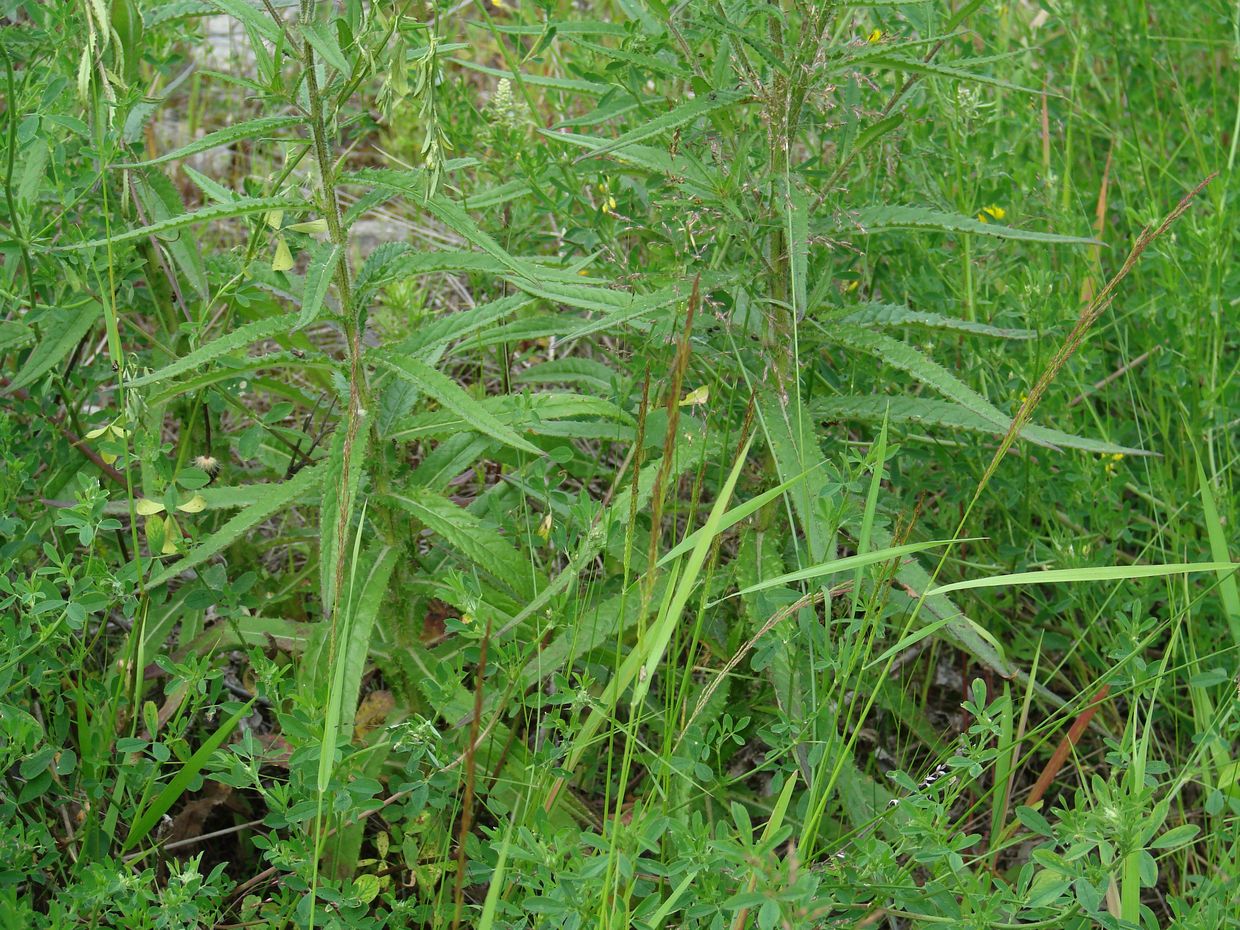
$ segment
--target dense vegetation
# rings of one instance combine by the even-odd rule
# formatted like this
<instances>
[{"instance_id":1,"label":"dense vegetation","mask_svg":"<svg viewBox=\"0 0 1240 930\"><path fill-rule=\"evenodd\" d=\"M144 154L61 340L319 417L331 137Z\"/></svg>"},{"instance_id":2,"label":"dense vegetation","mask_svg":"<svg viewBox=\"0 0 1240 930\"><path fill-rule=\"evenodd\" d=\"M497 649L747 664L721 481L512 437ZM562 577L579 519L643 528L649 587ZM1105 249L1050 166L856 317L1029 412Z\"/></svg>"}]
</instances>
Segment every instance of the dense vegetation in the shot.
<instances>
[{"instance_id":1,"label":"dense vegetation","mask_svg":"<svg viewBox=\"0 0 1240 930\"><path fill-rule=\"evenodd\" d=\"M1240 324L1240 10L1226 0L837 0L470 0L82 0L2 0L0 139L0 925L7 927L677 928L1240 927L1240 595L1236 577Z\"/></svg>"}]
</instances>

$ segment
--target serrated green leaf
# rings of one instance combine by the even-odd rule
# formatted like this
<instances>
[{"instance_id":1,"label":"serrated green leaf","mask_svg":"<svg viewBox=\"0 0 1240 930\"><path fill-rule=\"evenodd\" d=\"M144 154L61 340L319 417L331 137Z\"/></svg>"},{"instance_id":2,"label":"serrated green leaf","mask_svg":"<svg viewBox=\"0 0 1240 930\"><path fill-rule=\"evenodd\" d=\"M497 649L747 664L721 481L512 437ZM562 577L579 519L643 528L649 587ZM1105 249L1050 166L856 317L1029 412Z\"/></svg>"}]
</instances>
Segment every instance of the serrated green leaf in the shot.
<instances>
[{"instance_id":1,"label":"serrated green leaf","mask_svg":"<svg viewBox=\"0 0 1240 930\"><path fill-rule=\"evenodd\" d=\"M297 318L293 313L252 321L202 346L161 369L129 381L129 387L139 387L159 382L199 367L228 353L258 341L269 338L279 333L287 333L293 326Z\"/></svg>"},{"instance_id":2,"label":"serrated green leaf","mask_svg":"<svg viewBox=\"0 0 1240 930\"><path fill-rule=\"evenodd\" d=\"M147 398L152 407L165 403L179 395L243 376L264 369L294 369L300 372L320 372L326 375L337 373L343 374L343 366L327 356L317 352L276 351L241 359L229 357L226 364L206 371L195 371L169 384L165 384Z\"/></svg>"},{"instance_id":3,"label":"serrated green leaf","mask_svg":"<svg viewBox=\"0 0 1240 930\"><path fill-rule=\"evenodd\" d=\"M566 33L565 37L572 44L613 61L620 62L654 73L673 77L686 78L691 76L692 72L682 66L673 59L666 59L639 53L623 48L605 46L585 39L577 35Z\"/></svg>"},{"instance_id":4,"label":"serrated green leaf","mask_svg":"<svg viewBox=\"0 0 1240 930\"><path fill-rule=\"evenodd\" d=\"M417 332L395 349L401 354L415 354L426 357L455 341L464 339L481 329L495 330L493 323L517 312L531 303L530 299L519 293L470 308L459 312L442 315L419 327Z\"/></svg>"},{"instance_id":5,"label":"serrated green leaf","mask_svg":"<svg viewBox=\"0 0 1240 930\"><path fill-rule=\"evenodd\" d=\"M359 429L350 456L348 475L344 468L344 448L348 426L342 425L335 430L327 460L320 509L320 550L319 554L321 603L324 616L330 616L336 608L336 571L342 539L339 533L342 522L347 531L351 524L351 518L365 466L369 430Z\"/></svg>"},{"instance_id":6,"label":"serrated green leaf","mask_svg":"<svg viewBox=\"0 0 1240 930\"><path fill-rule=\"evenodd\" d=\"M308 210L312 207L305 201L285 197L240 198L232 202L216 204L145 226L120 233L111 237L52 247L52 251L69 251L120 244L154 235L159 236L189 227L208 223L216 220L233 218L276 210Z\"/></svg>"},{"instance_id":7,"label":"serrated green leaf","mask_svg":"<svg viewBox=\"0 0 1240 930\"><path fill-rule=\"evenodd\" d=\"M1027 87L960 67L945 65L932 60L903 58L897 55L875 55L867 58L866 63L868 67L888 68L905 73L944 77L954 80L998 87L1017 92L1035 95L1042 94L1041 90ZM971 63L966 59L962 63L967 65Z\"/></svg>"},{"instance_id":8,"label":"serrated green leaf","mask_svg":"<svg viewBox=\"0 0 1240 930\"><path fill-rule=\"evenodd\" d=\"M130 182L146 210L148 219L154 222L162 221L185 213L185 205L176 186L161 172L146 172L147 177L131 176ZM177 234L162 242L164 247L200 299L206 301L209 296L209 284L201 250L197 243L188 242Z\"/></svg>"},{"instance_id":9,"label":"serrated green leaf","mask_svg":"<svg viewBox=\"0 0 1240 930\"><path fill-rule=\"evenodd\" d=\"M643 124L600 146L581 158L604 155L625 148L692 122L715 111L735 104L749 97L747 93L738 91L716 90L678 105L670 111Z\"/></svg>"},{"instance_id":10,"label":"serrated green leaf","mask_svg":"<svg viewBox=\"0 0 1240 930\"><path fill-rule=\"evenodd\" d=\"M475 515L425 488L412 487L403 491L389 494L388 498L419 521L482 570L506 584L520 596L529 597L535 593L534 569L529 561L492 528L485 526Z\"/></svg>"},{"instance_id":11,"label":"serrated green leaf","mask_svg":"<svg viewBox=\"0 0 1240 930\"><path fill-rule=\"evenodd\" d=\"M303 123L305 118L297 116L278 116L252 119L208 134L186 145L151 159L135 162L114 164L114 168L134 168L151 166L189 157L216 147L229 145L242 140L263 137L280 130L294 127Z\"/></svg>"},{"instance_id":12,"label":"serrated green leaf","mask_svg":"<svg viewBox=\"0 0 1240 930\"><path fill-rule=\"evenodd\" d=\"M440 196L436 195L422 200L422 206L437 219L470 243L498 261L508 270L522 279L532 279L536 276L531 265L513 257L492 237L483 231L462 208Z\"/></svg>"},{"instance_id":13,"label":"serrated green leaf","mask_svg":"<svg viewBox=\"0 0 1240 930\"><path fill-rule=\"evenodd\" d=\"M871 303L861 305L853 309L838 308L831 315L845 314L837 317L845 322L863 326L887 326L912 325L953 330L1012 340L1023 340L1032 338L1037 334L1032 330L997 327L989 324L975 322L928 311L918 311L899 304Z\"/></svg>"},{"instance_id":14,"label":"serrated green leaf","mask_svg":"<svg viewBox=\"0 0 1240 930\"><path fill-rule=\"evenodd\" d=\"M610 153L611 160L645 171L676 179L686 191L714 198L719 179L713 171L685 154L673 156L664 149L634 144ZM606 145L606 141L592 136L541 129L540 134L550 141L566 143L597 153ZM719 205L739 216L734 206L725 200Z\"/></svg>"},{"instance_id":15,"label":"serrated green leaf","mask_svg":"<svg viewBox=\"0 0 1240 930\"><path fill-rule=\"evenodd\" d=\"M628 424L633 419L621 408L607 400L586 395L544 392L527 396L509 395L492 396L478 402L497 422L514 431L546 435L554 434L552 427L558 421L579 417L599 417ZM451 410L424 412L402 419L393 431L383 438L399 441L451 436L469 428L468 420Z\"/></svg>"},{"instance_id":16,"label":"serrated green leaf","mask_svg":"<svg viewBox=\"0 0 1240 930\"><path fill-rule=\"evenodd\" d=\"M342 252L339 246L333 243L323 243L315 248L304 278L302 304L293 331L299 330L311 324L318 316L321 310Z\"/></svg>"},{"instance_id":17,"label":"serrated green leaf","mask_svg":"<svg viewBox=\"0 0 1240 930\"><path fill-rule=\"evenodd\" d=\"M345 601L349 611L349 638L343 649L344 674L341 710L341 729L347 733L352 733L362 677L364 673L375 623L399 554L396 547L376 541L364 553L359 571L351 578Z\"/></svg>"},{"instance_id":18,"label":"serrated green leaf","mask_svg":"<svg viewBox=\"0 0 1240 930\"><path fill-rule=\"evenodd\" d=\"M813 409L816 418L831 420L840 419L879 422L889 408L891 422L920 423L952 429L961 429L1003 436L1009 426L997 424L956 404L939 400L895 395L868 395L831 398L816 402ZM1057 430L1030 424L1021 430L1018 437L1048 448L1073 448L1098 454L1151 455L1146 451L1073 435Z\"/></svg>"},{"instance_id":19,"label":"serrated green leaf","mask_svg":"<svg viewBox=\"0 0 1240 930\"><path fill-rule=\"evenodd\" d=\"M619 376L616 371L601 362L585 358L569 357L536 364L517 373L513 376L514 383L544 384L549 383L572 384L582 384L601 392L611 391L614 380Z\"/></svg>"},{"instance_id":20,"label":"serrated green leaf","mask_svg":"<svg viewBox=\"0 0 1240 930\"><path fill-rule=\"evenodd\" d=\"M35 332L30 326L23 322L16 320L5 320L0 322L0 353L6 353L25 346L35 340Z\"/></svg>"},{"instance_id":21,"label":"serrated green leaf","mask_svg":"<svg viewBox=\"0 0 1240 930\"><path fill-rule=\"evenodd\" d=\"M517 80L531 87L543 87L575 94L588 94L600 96L612 90L612 85L589 81L512 72L483 65L467 59L452 58L450 62L461 67L502 79Z\"/></svg>"},{"instance_id":22,"label":"serrated green leaf","mask_svg":"<svg viewBox=\"0 0 1240 930\"><path fill-rule=\"evenodd\" d=\"M983 222L971 217L912 206L872 206L849 212L828 225L834 231L867 234L898 230L933 231L966 233L1004 239L1066 244L1101 245L1096 239L1025 230L990 222Z\"/></svg>"},{"instance_id":23,"label":"serrated green leaf","mask_svg":"<svg viewBox=\"0 0 1240 930\"><path fill-rule=\"evenodd\" d=\"M42 317L39 324L42 332L38 342L8 387L10 391L28 386L46 373L66 357L98 321L103 309L99 302L91 300L79 306L54 310Z\"/></svg>"},{"instance_id":24,"label":"serrated green leaf","mask_svg":"<svg viewBox=\"0 0 1240 930\"><path fill-rule=\"evenodd\" d=\"M923 383L1005 431L1012 420L980 394L943 367L911 346L882 333L846 324L835 324L826 331L831 340L871 355L884 363L904 371Z\"/></svg>"},{"instance_id":25,"label":"serrated green leaf","mask_svg":"<svg viewBox=\"0 0 1240 930\"><path fill-rule=\"evenodd\" d=\"M214 533L202 540L182 558L166 566L147 581L148 590L158 587L185 571L198 565L221 552L248 531L286 506L304 493L315 488L323 478L325 471L323 464L302 469L293 479L282 483L269 485L267 491L256 496L256 500Z\"/></svg>"},{"instance_id":26,"label":"serrated green leaf","mask_svg":"<svg viewBox=\"0 0 1240 930\"><path fill-rule=\"evenodd\" d=\"M341 50L332 24L323 22L307 22L301 24L300 28L303 36L320 57L338 72L346 77L350 75L352 70L348 61Z\"/></svg>"},{"instance_id":27,"label":"serrated green leaf","mask_svg":"<svg viewBox=\"0 0 1240 930\"><path fill-rule=\"evenodd\" d=\"M208 15L216 11L215 5L209 0L167 0L165 2L149 8L143 12L143 23L148 30L153 26L179 18Z\"/></svg>"},{"instance_id":28,"label":"serrated green leaf","mask_svg":"<svg viewBox=\"0 0 1240 930\"><path fill-rule=\"evenodd\" d=\"M238 195L212 179L195 170L191 165L181 165L181 171L209 198L219 203L229 203L234 202L238 199Z\"/></svg>"},{"instance_id":29,"label":"serrated green leaf","mask_svg":"<svg viewBox=\"0 0 1240 930\"><path fill-rule=\"evenodd\" d=\"M410 356L380 355L373 358L377 365L412 383L447 409L458 415L467 427L494 438L507 445L540 456L542 451L500 422L454 381L435 369Z\"/></svg>"},{"instance_id":30,"label":"serrated green leaf","mask_svg":"<svg viewBox=\"0 0 1240 930\"><path fill-rule=\"evenodd\" d=\"M210 0L213 6L235 18L273 44L281 43L283 36L280 28L263 9L244 0Z\"/></svg>"}]
</instances>

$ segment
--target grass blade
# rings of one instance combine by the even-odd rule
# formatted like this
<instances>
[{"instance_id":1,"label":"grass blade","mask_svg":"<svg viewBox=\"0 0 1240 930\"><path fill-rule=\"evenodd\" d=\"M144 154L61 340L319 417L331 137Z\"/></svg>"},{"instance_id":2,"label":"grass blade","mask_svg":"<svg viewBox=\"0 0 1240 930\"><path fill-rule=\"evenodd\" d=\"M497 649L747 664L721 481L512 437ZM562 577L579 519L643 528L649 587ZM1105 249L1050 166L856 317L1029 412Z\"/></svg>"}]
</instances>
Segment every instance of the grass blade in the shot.
<instances>
[{"instance_id":1,"label":"grass blade","mask_svg":"<svg viewBox=\"0 0 1240 930\"><path fill-rule=\"evenodd\" d=\"M939 586L928 591L926 597L950 593L956 591L982 588L1045 584L1116 581L1204 572L1217 572L1232 577L1240 563L1221 562L1180 563L1157 565L1106 566L1013 573L966 580Z\"/></svg>"},{"instance_id":2,"label":"grass blade","mask_svg":"<svg viewBox=\"0 0 1240 930\"><path fill-rule=\"evenodd\" d=\"M160 819L180 797L217 749L225 742L239 722L246 716L257 699L251 698L213 733L161 791L154 801L132 825L123 846L126 851L147 836Z\"/></svg>"}]
</instances>

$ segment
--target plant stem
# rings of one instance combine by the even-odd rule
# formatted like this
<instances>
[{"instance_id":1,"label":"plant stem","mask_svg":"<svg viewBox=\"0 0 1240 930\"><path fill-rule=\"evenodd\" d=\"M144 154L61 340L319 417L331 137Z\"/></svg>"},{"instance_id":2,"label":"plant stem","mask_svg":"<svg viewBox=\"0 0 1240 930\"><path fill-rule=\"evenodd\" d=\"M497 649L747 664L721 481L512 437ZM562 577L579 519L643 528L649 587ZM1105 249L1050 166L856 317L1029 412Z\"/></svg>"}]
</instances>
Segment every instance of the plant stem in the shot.
<instances>
[{"instance_id":1,"label":"plant stem","mask_svg":"<svg viewBox=\"0 0 1240 930\"><path fill-rule=\"evenodd\" d=\"M317 79L313 49L308 39L302 46L313 143L319 170L324 213L332 243L340 249L341 257L335 268L335 280L344 324L349 357L349 397L342 457L342 475L349 475L356 440L365 411L365 377L362 365L362 324L360 314L352 305L350 276L347 256L348 236L342 225L334 177L334 170L327 142L322 96ZM337 609L343 588L346 554L345 547L337 546L333 605L323 605L332 617L332 634L329 638L329 666L335 658ZM339 541L346 538L352 507L352 501L341 499L336 537ZM303 0L301 11L302 21L309 22L314 16L314 0ZM342 494L348 495L347 479L342 486Z\"/></svg>"},{"instance_id":2,"label":"plant stem","mask_svg":"<svg viewBox=\"0 0 1240 930\"><path fill-rule=\"evenodd\" d=\"M31 312L37 307L37 301L28 244L23 233L13 194L13 176L16 147L17 111L17 99L15 91L13 65L7 48L0 42L0 54L4 58L6 76L8 129L5 189L5 196L9 213L9 220L13 227L14 235L20 245L23 270L26 280Z\"/></svg>"}]
</instances>

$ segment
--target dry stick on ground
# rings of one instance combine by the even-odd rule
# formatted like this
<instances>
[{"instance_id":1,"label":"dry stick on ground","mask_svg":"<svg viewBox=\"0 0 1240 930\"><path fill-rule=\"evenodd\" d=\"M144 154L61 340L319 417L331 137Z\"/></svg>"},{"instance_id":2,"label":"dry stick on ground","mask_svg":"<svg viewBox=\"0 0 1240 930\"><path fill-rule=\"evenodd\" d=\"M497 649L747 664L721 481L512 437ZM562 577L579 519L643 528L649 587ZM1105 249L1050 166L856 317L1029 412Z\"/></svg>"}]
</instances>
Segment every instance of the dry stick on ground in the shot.
<instances>
[{"instance_id":1,"label":"dry stick on ground","mask_svg":"<svg viewBox=\"0 0 1240 930\"><path fill-rule=\"evenodd\" d=\"M1072 750L1076 746L1088 725L1109 693L1110 685L1104 685L1095 695L1087 707L1079 714L1058 746L1024 801L1026 806L1032 807L1040 801L1047 791Z\"/></svg>"},{"instance_id":2,"label":"dry stick on ground","mask_svg":"<svg viewBox=\"0 0 1240 930\"><path fill-rule=\"evenodd\" d=\"M651 496L651 532L649 540L647 564L652 566L656 563L661 529L662 515L668 480L674 459L684 375L687 370L692 349L691 342L693 321L700 302L700 273L694 280L688 304L682 336L678 344L673 366L671 382L665 400L667 412L667 421L662 458ZM642 588L642 616L647 612L654 584L655 573L650 571Z\"/></svg>"},{"instance_id":3,"label":"dry stick on ground","mask_svg":"<svg viewBox=\"0 0 1240 930\"><path fill-rule=\"evenodd\" d=\"M1111 167L1114 149L1114 142L1108 150L1095 213L1094 235L1096 239L1101 240L1104 232L1107 207ZM1093 266L1091 272L1087 274L1082 285L1080 299L1082 304L1086 304L1094 297L1095 276L1101 278L1101 259L1102 245L1100 240L1097 245L1090 246L1089 250Z\"/></svg>"}]
</instances>

